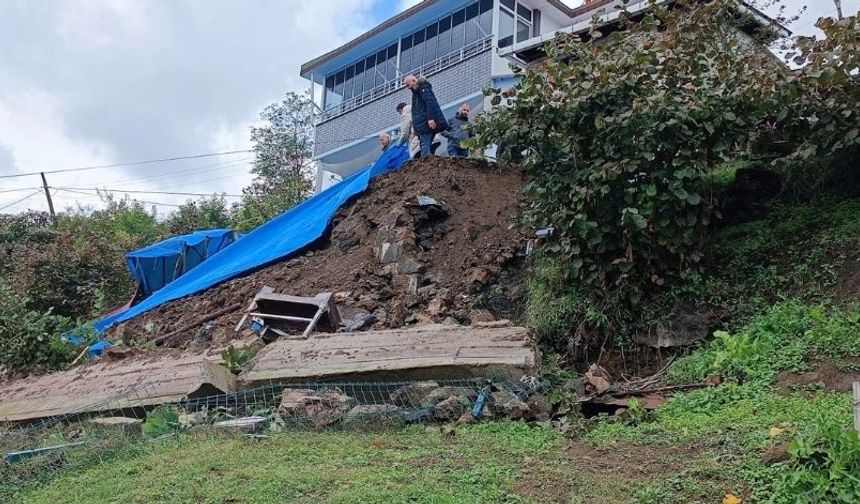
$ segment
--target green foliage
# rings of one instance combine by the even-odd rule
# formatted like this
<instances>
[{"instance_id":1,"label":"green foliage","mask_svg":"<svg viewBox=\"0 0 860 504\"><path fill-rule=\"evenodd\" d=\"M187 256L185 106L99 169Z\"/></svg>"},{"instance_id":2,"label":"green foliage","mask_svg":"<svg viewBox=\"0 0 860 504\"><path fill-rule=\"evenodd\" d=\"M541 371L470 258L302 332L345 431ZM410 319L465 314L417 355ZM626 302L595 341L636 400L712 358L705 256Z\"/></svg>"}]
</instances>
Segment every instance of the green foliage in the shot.
<instances>
[{"instance_id":1,"label":"green foliage","mask_svg":"<svg viewBox=\"0 0 860 504\"><path fill-rule=\"evenodd\" d=\"M803 371L809 359L836 358L846 356L860 356L860 312L825 306L807 306L797 301L790 300L779 304L744 330L734 335L719 331L714 341L704 349L675 363L669 371L670 378L679 383L698 382L714 374L727 378L757 383L770 384L780 371Z\"/></svg>"},{"instance_id":2,"label":"green foliage","mask_svg":"<svg viewBox=\"0 0 860 504\"><path fill-rule=\"evenodd\" d=\"M825 423L818 433L808 433L795 437L788 450L792 458L788 465L789 469L775 484L775 494L796 499L800 496L814 502L854 503L860 501L860 439L856 430ZM770 499L774 502L797 502L787 499Z\"/></svg>"},{"instance_id":3,"label":"green foliage","mask_svg":"<svg viewBox=\"0 0 860 504\"><path fill-rule=\"evenodd\" d=\"M235 374L237 374L241 372L247 362L251 360L257 352L256 347L245 347L237 350L233 345L229 345L226 349L221 352L222 362L229 370Z\"/></svg>"},{"instance_id":4,"label":"green foliage","mask_svg":"<svg viewBox=\"0 0 860 504\"><path fill-rule=\"evenodd\" d=\"M180 420L178 410L172 406L160 406L148 413L145 421L142 425L142 433L148 437L158 437L177 432L180 428Z\"/></svg>"},{"instance_id":5,"label":"green foliage","mask_svg":"<svg viewBox=\"0 0 860 504\"><path fill-rule=\"evenodd\" d=\"M70 344L60 339L59 334L73 328L73 321L69 318L54 314L50 311L40 312L28 308L28 300L15 294L4 282L0 280L0 370L19 372L43 372L62 368L69 360L75 350Z\"/></svg>"},{"instance_id":6,"label":"green foliage","mask_svg":"<svg viewBox=\"0 0 860 504\"><path fill-rule=\"evenodd\" d=\"M181 206L165 220L164 226L170 235L180 235L203 229L216 229L227 228L231 226L230 213L226 200L223 196L213 196L209 198L204 198L194 201L189 201Z\"/></svg>"},{"instance_id":7,"label":"green foliage","mask_svg":"<svg viewBox=\"0 0 860 504\"><path fill-rule=\"evenodd\" d=\"M549 47L546 64L522 73L522 82L510 90L492 93L492 101L503 108L475 122L481 143L523 146L526 168L532 176L526 190L533 202L527 218L536 226L554 225L559 234L544 249L559 259L561 279L586 294L558 302L540 322L551 332L583 307L621 306L617 318L608 315L605 332L618 334L642 306L642 300L697 278L710 251L705 240L715 216L717 191L724 186L724 164L744 156L750 145L776 129L797 148L778 162L838 154L856 147L857 113L850 104L858 102L858 88L849 75L856 70L856 56L842 54L836 45L797 41L808 66L794 73L778 65L767 51L754 48L735 32L736 2L726 0L669 11L658 8L604 44L600 32L593 30L587 43L573 36L562 37ZM821 25L838 41L853 48L857 37L855 21ZM575 319L570 337L580 326Z\"/></svg>"},{"instance_id":8,"label":"green foliage","mask_svg":"<svg viewBox=\"0 0 860 504\"><path fill-rule=\"evenodd\" d=\"M261 112L260 116L265 125L251 127L251 139L254 144L255 161L252 173L256 176L251 185L243 190L245 195L241 203L234 208L235 227L241 231L247 231L267 221L301 202L309 193L311 186L309 179L313 146L313 105L307 97L290 92L279 102L271 104Z\"/></svg>"}]
</instances>

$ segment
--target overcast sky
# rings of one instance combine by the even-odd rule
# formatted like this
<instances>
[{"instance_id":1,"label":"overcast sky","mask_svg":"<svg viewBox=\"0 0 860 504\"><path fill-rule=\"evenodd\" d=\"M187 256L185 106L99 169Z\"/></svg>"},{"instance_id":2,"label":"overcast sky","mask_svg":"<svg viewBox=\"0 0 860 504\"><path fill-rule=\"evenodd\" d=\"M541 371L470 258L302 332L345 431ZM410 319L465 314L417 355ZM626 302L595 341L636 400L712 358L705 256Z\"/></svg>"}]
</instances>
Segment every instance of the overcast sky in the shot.
<instances>
[{"instance_id":1,"label":"overcast sky","mask_svg":"<svg viewBox=\"0 0 860 504\"><path fill-rule=\"evenodd\" d=\"M298 76L300 64L345 42L417 0L0 0L0 175L145 160L249 148L248 129L261 109L287 91L304 91L308 84ZM49 184L55 187L125 189L238 194L248 182L248 153L231 156L50 175ZM2 208L37 191L39 177L0 178L0 213L47 208L44 195L36 194L17 204ZM799 33L811 33L817 17L834 13L832 0L786 0L791 7L809 6L806 15L791 28ZM57 209L76 204L100 206L98 197L58 190L54 196ZM143 201L178 204L187 198L179 196L147 194L136 196ZM842 0L846 16L860 9L860 0ZM567 0L568 5L578 6L583 0ZM160 205L159 212L168 213L172 207Z\"/></svg>"}]
</instances>

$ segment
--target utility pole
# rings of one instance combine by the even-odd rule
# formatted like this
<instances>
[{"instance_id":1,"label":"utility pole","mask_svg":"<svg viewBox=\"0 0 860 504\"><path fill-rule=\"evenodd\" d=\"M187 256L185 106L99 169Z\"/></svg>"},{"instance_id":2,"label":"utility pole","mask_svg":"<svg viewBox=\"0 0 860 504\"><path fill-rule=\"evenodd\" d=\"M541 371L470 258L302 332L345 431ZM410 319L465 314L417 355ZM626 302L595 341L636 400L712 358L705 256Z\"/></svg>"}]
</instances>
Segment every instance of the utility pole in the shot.
<instances>
[{"instance_id":1,"label":"utility pole","mask_svg":"<svg viewBox=\"0 0 860 504\"><path fill-rule=\"evenodd\" d=\"M47 200L52 223L55 219L55 212L49 188L46 179L44 172L40 173L43 182L43 186L44 190Z\"/></svg>"},{"instance_id":2,"label":"utility pole","mask_svg":"<svg viewBox=\"0 0 860 504\"><path fill-rule=\"evenodd\" d=\"M833 0L837 10L837 19L841 21L842 19L843 21L843 13L842 9L841 0Z\"/></svg>"}]
</instances>

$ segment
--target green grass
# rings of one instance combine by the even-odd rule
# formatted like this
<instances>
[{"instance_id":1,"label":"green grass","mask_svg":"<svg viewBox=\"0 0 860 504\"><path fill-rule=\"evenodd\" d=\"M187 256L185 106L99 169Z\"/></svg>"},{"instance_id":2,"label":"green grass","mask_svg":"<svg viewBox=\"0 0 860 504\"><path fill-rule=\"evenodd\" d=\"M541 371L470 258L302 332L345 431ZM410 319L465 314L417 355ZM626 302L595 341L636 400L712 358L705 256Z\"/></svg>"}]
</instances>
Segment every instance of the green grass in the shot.
<instances>
[{"instance_id":1,"label":"green grass","mask_svg":"<svg viewBox=\"0 0 860 504\"><path fill-rule=\"evenodd\" d=\"M582 438L596 448L620 449L631 444L652 446L693 445L705 449L721 462L691 468L639 491L636 500L647 503L697 502L719 489L747 495L747 502L860 502L860 495L847 475L855 474L860 479L860 441L852 430L852 398L847 394L820 392L810 396L797 394L781 395L775 391L774 382L779 371L805 371L813 361L860 356L860 311L824 305L810 306L795 300L781 303L735 335L723 334L711 344L674 364L668 374L681 384L720 374L726 381L719 386L675 395L648 420L632 425L609 420L600 422ZM792 459L770 467L761 463L762 454L777 443L790 443Z\"/></svg>"},{"instance_id":2,"label":"green grass","mask_svg":"<svg viewBox=\"0 0 860 504\"><path fill-rule=\"evenodd\" d=\"M24 488L13 498L15 502L307 502L363 503L374 502L416 502L439 503L474 502L527 502L527 498L514 494L515 484L523 474L523 457L559 458L564 440L549 429L512 422L501 422L462 427L452 439L441 435L438 428L413 427L397 432L360 433L352 432L297 432L277 434L265 439L226 438L188 434L165 441L139 445L107 462L78 471L66 471L43 486Z\"/></svg>"}]
</instances>

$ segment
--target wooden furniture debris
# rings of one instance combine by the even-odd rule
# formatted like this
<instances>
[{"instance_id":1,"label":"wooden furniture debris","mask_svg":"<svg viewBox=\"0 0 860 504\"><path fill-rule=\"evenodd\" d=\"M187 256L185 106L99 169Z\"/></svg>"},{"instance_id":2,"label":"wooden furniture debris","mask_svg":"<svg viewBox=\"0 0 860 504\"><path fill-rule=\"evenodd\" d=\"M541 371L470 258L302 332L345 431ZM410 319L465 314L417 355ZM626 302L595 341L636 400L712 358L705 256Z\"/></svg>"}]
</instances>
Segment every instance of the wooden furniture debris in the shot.
<instances>
[{"instance_id":1,"label":"wooden furniture debris","mask_svg":"<svg viewBox=\"0 0 860 504\"><path fill-rule=\"evenodd\" d=\"M332 293L322 293L312 298L288 295L275 293L272 287L264 287L253 299L236 328L236 332L240 331L249 318L261 326L260 336L264 339L276 339L271 337L267 338L267 333L272 332L277 336L291 338L286 329L302 330L301 339L307 339L311 332L315 330L330 332L336 332L340 325L340 317Z\"/></svg>"},{"instance_id":2,"label":"wooden furniture debris","mask_svg":"<svg viewBox=\"0 0 860 504\"><path fill-rule=\"evenodd\" d=\"M293 382L310 380L345 379L400 380L458 378L485 376L513 379L536 372L540 360L529 329L518 327L477 327L442 325L430 325L413 329L327 334L317 334L308 340L281 339L266 346L246 366L238 378L245 384L272 380Z\"/></svg>"}]
</instances>

